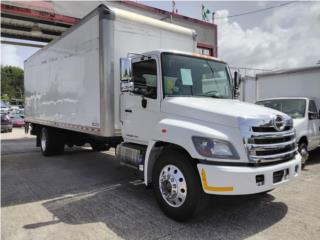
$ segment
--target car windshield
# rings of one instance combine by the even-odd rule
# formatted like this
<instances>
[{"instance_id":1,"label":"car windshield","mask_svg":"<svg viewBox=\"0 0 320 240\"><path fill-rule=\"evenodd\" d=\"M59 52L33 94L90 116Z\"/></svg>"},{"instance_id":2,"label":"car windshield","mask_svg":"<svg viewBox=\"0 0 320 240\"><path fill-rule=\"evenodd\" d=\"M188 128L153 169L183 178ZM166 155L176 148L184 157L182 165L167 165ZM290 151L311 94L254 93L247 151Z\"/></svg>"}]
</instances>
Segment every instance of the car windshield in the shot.
<instances>
[{"instance_id":1,"label":"car windshield","mask_svg":"<svg viewBox=\"0 0 320 240\"><path fill-rule=\"evenodd\" d=\"M305 116L306 104L306 100L302 99L276 99L272 100L266 100L257 102L258 105L262 105L285 113L294 119L302 118Z\"/></svg>"},{"instance_id":2,"label":"car windshield","mask_svg":"<svg viewBox=\"0 0 320 240\"><path fill-rule=\"evenodd\" d=\"M226 64L209 59L195 57L168 53L164 53L162 56L162 73L164 84L164 90L165 96L201 96L217 98L232 98L231 81L227 65Z\"/></svg>"}]
</instances>

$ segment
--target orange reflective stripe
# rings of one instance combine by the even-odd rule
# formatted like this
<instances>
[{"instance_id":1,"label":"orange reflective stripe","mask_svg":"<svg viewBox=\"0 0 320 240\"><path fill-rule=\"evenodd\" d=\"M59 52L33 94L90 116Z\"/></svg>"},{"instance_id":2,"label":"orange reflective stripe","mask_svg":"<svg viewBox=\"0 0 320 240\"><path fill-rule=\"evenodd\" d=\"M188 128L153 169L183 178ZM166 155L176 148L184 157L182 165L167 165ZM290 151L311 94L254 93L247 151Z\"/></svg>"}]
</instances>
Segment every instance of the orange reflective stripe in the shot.
<instances>
[{"instance_id":1,"label":"orange reflective stripe","mask_svg":"<svg viewBox=\"0 0 320 240\"><path fill-rule=\"evenodd\" d=\"M206 173L204 169L202 169L201 172L202 185L204 189L208 191L225 192L229 192L234 190L235 189L231 186L221 187L213 186L209 186L207 182Z\"/></svg>"}]
</instances>

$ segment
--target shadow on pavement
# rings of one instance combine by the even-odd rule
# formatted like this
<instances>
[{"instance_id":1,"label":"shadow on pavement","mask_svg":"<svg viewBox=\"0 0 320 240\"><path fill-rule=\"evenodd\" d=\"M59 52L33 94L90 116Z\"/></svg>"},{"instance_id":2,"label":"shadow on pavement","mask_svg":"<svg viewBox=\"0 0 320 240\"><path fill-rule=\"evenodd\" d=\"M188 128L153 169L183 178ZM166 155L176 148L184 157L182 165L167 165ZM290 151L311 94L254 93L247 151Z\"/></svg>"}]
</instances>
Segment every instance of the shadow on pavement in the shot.
<instances>
[{"instance_id":1,"label":"shadow on pavement","mask_svg":"<svg viewBox=\"0 0 320 240\"><path fill-rule=\"evenodd\" d=\"M207 212L188 223L178 223L166 217L157 207L151 191L147 191L142 185L138 186L132 186L120 185L73 196L65 197L45 202L43 206L55 216L60 221L67 224L80 224L101 222L123 239L157 239L165 237L176 239L186 239L190 238L205 239L243 239L255 234L269 227L282 219L286 214L288 210L286 205L281 202L274 202L273 196L268 194L259 196L225 197L212 197ZM51 222L39 223L23 226L28 229L46 226L49 224L57 224L56 220Z\"/></svg>"},{"instance_id":2,"label":"shadow on pavement","mask_svg":"<svg viewBox=\"0 0 320 240\"><path fill-rule=\"evenodd\" d=\"M12 155L8 154L2 156L1 163L2 167L1 178L1 201L2 207L4 207L56 198L68 194L75 194L81 192L86 192L99 187L110 185L125 181L133 180L137 179L133 171L125 167L121 167L111 154L95 152L85 149L74 149L61 156L43 157L39 150L25 153L20 153L16 152Z\"/></svg>"},{"instance_id":3,"label":"shadow on pavement","mask_svg":"<svg viewBox=\"0 0 320 240\"><path fill-rule=\"evenodd\" d=\"M320 148L317 148L317 149L310 152L309 158L306 165L308 166L309 165L319 164L320 162Z\"/></svg>"},{"instance_id":4,"label":"shadow on pavement","mask_svg":"<svg viewBox=\"0 0 320 240\"><path fill-rule=\"evenodd\" d=\"M25 229L36 229L60 223L76 225L81 224L102 222L111 230L119 236L125 239L157 239L162 238L185 239L244 239L268 228L279 221L287 214L288 206L282 202L276 202L271 194L236 197L212 197L205 213L188 223L178 223L166 217L158 207L151 191L146 190L144 185L138 183L137 178L131 169L120 166L112 154L94 152L82 149L67 151L66 155L45 158L38 152L31 152L27 154L15 154L2 156L2 207L13 206L19 204L41 201L43 206L54 215L54 219L50 221L32 223L24 226Z\"/></svg>"}]
</instances>

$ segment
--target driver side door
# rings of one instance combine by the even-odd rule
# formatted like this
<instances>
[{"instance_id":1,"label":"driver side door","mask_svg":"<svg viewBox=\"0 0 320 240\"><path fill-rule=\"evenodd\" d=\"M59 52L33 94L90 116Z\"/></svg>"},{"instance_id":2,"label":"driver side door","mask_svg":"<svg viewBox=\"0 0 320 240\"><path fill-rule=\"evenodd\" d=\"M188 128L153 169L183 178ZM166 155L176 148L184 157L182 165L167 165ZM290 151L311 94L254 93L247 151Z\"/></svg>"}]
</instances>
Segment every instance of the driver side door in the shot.
<instances>
[{"instance_id":1,"label":"driver side door","mask_svg":"<svg viewBox=\"0 0 320 240\"><path fill-rule=\"evenodd\" d=\"M134 87L134 91L122 93L121 98L121 116L123 123L123 136L127 142L128 141L143 144L147 144L151 137L151 133L159 120L160 109L159 74L159 61L155 55L145 60L141 60L141 57L132 59L132 68Z\"/></svg>"}]
</instances>

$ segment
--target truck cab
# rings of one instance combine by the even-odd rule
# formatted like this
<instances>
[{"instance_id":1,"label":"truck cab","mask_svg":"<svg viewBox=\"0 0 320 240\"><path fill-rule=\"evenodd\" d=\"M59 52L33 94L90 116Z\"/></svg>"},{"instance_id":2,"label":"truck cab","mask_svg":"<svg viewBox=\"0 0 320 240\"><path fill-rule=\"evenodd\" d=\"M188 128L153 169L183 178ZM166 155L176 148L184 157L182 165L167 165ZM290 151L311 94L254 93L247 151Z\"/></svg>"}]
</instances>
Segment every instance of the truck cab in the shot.
<instances>
[{"instance_id":1,"label":"truck cab","mask_svg":"<svg viewBox=\"0 0 320 240\"><path fill-rule=\"evenodd\" d=\"M308 152L320 147L320 107L317 102L317 99L313 97L284 97L280 98L271 98L263 100L257 102L258 105L260 105L281 111L292 117L293 121L293 125L296 130L296 139L299 147L299 151L302 156L302 166L304 167L309 156Z\"/></svg>"},{"instance_id":2,"label":"truck cab","mask_svg":"<svg viewBox=\"0 0 320 240\"><path fill-rule=\"evenodd\" d=\"M167 215L180 220L192 214L197 207L203 194L234 195L254 194L269 191L294 179L300 171L301 160L295 140L295 132L292 119L284 113L257 105L234 100L238 80L237 73L233 79L228 66L225 62L212 57L182 52L160 50L131 56L121 60L121 79L120 109L123 142L117 146L116 156L124 163L134 165L141 171L146 185L152 183L159 204Z\"/></svg>"}]
</instances>

